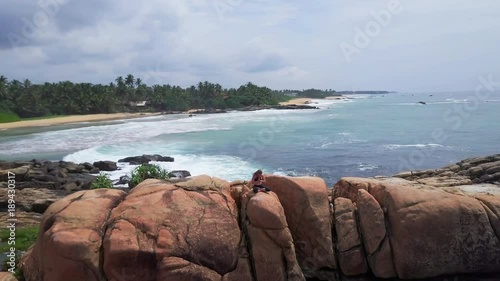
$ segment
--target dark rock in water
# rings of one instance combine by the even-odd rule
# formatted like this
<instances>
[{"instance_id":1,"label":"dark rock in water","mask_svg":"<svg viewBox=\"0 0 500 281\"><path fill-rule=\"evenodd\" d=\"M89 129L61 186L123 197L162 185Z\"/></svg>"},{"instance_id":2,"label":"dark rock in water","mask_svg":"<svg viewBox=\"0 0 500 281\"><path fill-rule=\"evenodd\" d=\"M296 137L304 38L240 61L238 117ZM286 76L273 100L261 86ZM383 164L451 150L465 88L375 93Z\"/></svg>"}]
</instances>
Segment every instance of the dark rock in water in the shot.
<instances>
[{"instance_id":1,"label":"dark rock in water","mask_svg":"<svg viewBox=\"0 0 500 281\"><path fill-rule=\"evenodd\" d=\"M134 156L132 157L128 157L121 159L118 160L119 163L122 162L132 163L137 164L135 163L142 164L142 156ZM147 162L149 162L148 160Z\"/></svg>"},{"instance_id":2,"label":"dark rock in water","mask_svg":"<svg viewBox=\"0 0 500 281\"><path fill-rule=\"evenodd\" d=\"M131 178L129 176L125 175L126 176L121 176L117 182L116 181L116 185L121 185L128 184L130 182Z\"/></svg>"},{"instance_id":3,"label":"dark rock in water","mask_svg":"<svg viewBox=\"0 0 500 281\"><path fill-rule=\"evenodd\" d=\"M168 176L172 178L183 178L190 177L191 175L189 171L183 170L174 170L169 173Z\"/></svg>"},{"instance_id":4,"label":"dark rock in water","mask_svg":"<svg viewBox=\"0 0 500 281\"><path fill-rule=\"evenodd\" d=\"M60 167L66 169L68 173L81 173L84 168L85 170L85 167L83 165L79 165L75 163L71 162L60 161L59 164Z\"/></svg>"},{"instance_id":5,"label":"dark rock in water","mask_svg":"<svg viewBox=\"0 0 500 281\"><path fill-rule=\"evenodd\" d=\"M218 109L208 108L207 109L203 109L194 111L191 113L196 114L210 114L223 113L227 113L227 111L222 109Z\"/></svg>"},{"instance_id":6,"label":"dark rock in water","mask_svg":"<svg viewBox=\"0 0 500 281\"><path fill-rule=\"evenodd\" d=\"M166 156L164 156L156 154L152 155L148 155L144 154L145 155L139 156L128 157L123 159L118 160L118 162L127 162L133 165L146 164L150 162L150 161L169 162L174 162L174 158Z\"/></svg>"},{"instance_id":7,"label":"dark rock in water","mask_svg":"<svg viewBox=\"0 0 500 281\"><path fill-rule=\"evenodd\" d=\"M95 168L91 163L87 162L84 163L80 165L83 165L85 169L90 171Z\"/></svg>"},{"instance_id":8,"label":"dark rock in water","mask_svg":"<svg viewBox=\"0 0 500 281\"><path fill-rule=\"evenodd\" d=\"M98 177L88 174L69 174L67 179L67 183L73 182L81 189L85 189L83 190L90 189L92 182Z\"/></svg>"},{"instance_id":9,"label":"dark rock in water","mask_svg":"<svg viewBox=\"0 0 500 281\"><path fill-rule=\"evenodd\" d=\"M89 170L89 173L92 174L98 174L100 171L100 169L95 167L91 170Z\"/></svg>"},{"instance_id":10,"label":"dark rock in water","mask_svg":"<svg viewBox=\"0 0 500 281\"><path fill-rule=\"evenodd\" d=\"M118 169L116 162L110 161L98 161L93 163L93 166L97 168L102 171L114 171Z\"/></svg>"},{"instance_id":11,"label":"dark rock in water","mask_svg":"<svg viewBox=\"0 0 500 281\"><path fill-rule=\"evenodd\" d=\"M426 105L426 102L420 101L417 103L420 104Z\"/></svg>"}]
</instances>

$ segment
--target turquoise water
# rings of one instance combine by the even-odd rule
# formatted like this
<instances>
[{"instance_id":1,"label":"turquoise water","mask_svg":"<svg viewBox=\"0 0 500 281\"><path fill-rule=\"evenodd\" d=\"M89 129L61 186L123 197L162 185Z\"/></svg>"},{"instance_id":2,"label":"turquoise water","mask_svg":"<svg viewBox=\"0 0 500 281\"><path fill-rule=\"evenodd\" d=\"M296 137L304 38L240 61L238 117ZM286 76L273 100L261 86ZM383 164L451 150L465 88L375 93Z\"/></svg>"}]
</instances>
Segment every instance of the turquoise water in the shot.
<instances>
[{"instance_id":1,"label":"turquoise water","mask_svg":"<svg viewBox=\"0 0 500 281\"><path fill-rule=\"evenodd\" d=\"M127 156L156 153L176 158L175 163L162 163L167 169L187 169L193 174L208 174L229 180L247 179L253 171L260 168L269 173L300 176L305 175L321 176L331 186L342 176L362 176L391 175L402 170L436 168L470 157L500 153L500 95L497 91L479 99L472 92L457 93L364 95L345 101L313 100L321 110L266 110L255 112L232 112L227 114L188 116L162 116L115 122L65 125L56 127L5 131L0 132L0 159L14 160L39 158L80 162L102 160L116 160ZM116 178L130 171L134 167L122 166L122 170L110 174ZM428 105L416 104L424 100Z\"/></svg>"}]
</instances>

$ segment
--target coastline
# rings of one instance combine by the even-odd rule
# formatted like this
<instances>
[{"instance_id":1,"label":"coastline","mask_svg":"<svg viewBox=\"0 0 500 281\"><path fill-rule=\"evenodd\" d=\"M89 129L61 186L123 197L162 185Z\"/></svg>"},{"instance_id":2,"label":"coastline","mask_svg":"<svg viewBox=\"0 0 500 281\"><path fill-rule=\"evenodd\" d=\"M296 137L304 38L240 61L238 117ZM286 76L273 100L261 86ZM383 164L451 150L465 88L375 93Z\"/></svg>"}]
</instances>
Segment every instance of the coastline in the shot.
<instances>
[{"instance_id":1,"label":"coastline","mask_svg":"<svg viewBox=\"0 0 500 281\"><path fill-rule=\"evenodd\" d=\"M285 102L280 102L279 105L287 106L288 105L306 105L312 102L312 98L295 98Z\"/></svg>"},{"instance_id":2,"label":"coastline","mask_svg":"<svg viewBox=\"0 0 500 281\"><path fill-rule=\"evenodd\" d=\"M211 110L207 111L206 109L192 109L182 112L166 112L144 113L121 113L99 114L77 115L64 116L60 117L35 120L15 121L17 122L0 123L0 131L12 129L27 128L46 127L58 125L74 123L93 122L122 120L146 117L157 116L168 114L198 114L221 113L226 113L228 110ZM308 105L314 100L310 98L297 98L286 102L281 102L277 107L281 109L295 109L316 108ZM264 109L272 108L272 106L257 106L251 107L235 109L241 111L254 111Z\"/></svg>"},{"instance_id":3,"label":"coastline","mask_svg":"<svg viewBox=\"0 0 500 281\"><path fill-rule=\"evenodd\" d=\"M21 128L38 127L44 127L72 123L91 122L106 121L121 120L137 118L162 115L160 113L113 113L109 114L99 114L79 115L75 115L52 118L35 120L29 120L13 122L5 123L0 123L0 130L4 130Z\"/></svg>"}]
</instances>

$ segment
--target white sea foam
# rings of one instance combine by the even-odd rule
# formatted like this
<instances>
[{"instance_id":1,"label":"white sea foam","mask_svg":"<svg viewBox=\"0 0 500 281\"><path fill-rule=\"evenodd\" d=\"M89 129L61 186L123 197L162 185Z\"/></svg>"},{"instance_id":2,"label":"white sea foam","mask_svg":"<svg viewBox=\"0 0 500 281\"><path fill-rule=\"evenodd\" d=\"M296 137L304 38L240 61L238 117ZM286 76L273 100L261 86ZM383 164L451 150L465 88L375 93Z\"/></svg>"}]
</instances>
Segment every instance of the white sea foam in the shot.
<instances>
[{"instance_id":1,"label":"white sea foam","mask_svg":"<svg viewBox=\"0 0 500 281\"><path fill-rule=\"evenodd\" d=\"M192 176L205 174L221 178L230 181L240 179L244 180L251 177L252 172L261 168L238 157L223 155L218 155L214 156L210 155L194 154L164 154L175 158L174 162L151 162L151 164L156 164L168 170L188 170ZM98 148L91 148L73 153L63 158L63 160L79 163L88 162L92 162L105 159L115 161L128 156L135 155L134 153L128 154L123 154L124 151L115 151L113 155L103 152ZM118 163L119 170L105 173L109 175L112 180L117 180L122 176L131 174L132 170L138 166L125 163Z\"/></svg>"},{"instance_id":2,"label":"white sea foam","mask_svg":"<svg viewBox=\"0 0 500 281\"><path fill-rule=\"evenodd\" d=\"M359 164L358 166L358 170L363 171L367 171L371 170L379 168L378 167L378 166L370 164Z\"/></svg>"},{"instance_id":3,"label":"white sea foam","mask_svg":"<svg viewBox=\"0 0 500 281\"><path fill-rule=\"evenodd\" d=\"M428 144L389 144L382 146L385 148L391 150L399 149L404 148L413 148L411 147L419 148L438 147L443 147L443 145L439 144L430 143Z\"/></svg>"}]
</instances>

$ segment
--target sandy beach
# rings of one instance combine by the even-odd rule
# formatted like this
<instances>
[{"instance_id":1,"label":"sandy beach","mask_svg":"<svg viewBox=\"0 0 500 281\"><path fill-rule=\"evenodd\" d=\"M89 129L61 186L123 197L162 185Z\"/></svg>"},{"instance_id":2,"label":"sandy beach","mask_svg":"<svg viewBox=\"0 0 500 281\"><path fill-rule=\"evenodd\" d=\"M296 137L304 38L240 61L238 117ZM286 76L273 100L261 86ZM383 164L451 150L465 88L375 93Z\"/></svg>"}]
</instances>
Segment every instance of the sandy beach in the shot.
<instances>
[{"instance_id":1,"label":"sandy beach","mask_svg":"<svg viewBox=\"0 0 500 281\"><path fill-rule=\"evenodd\" d=\"M281 105L301 105L308 104L310 103L312 99L310 98L295 98L297 99L292 99L286 102L284 102L278 103Z\"/></svg>"},{"instance_id":2,"label":"sandy beach","mask_svg":"<svg viewBox=\"0 0 500 281\"><path fill-rule=\"evenodd\" d=\"M44 119L34 120L19 121L15 122L4 123L0 123L0 130L30 127L39 127L57 125L71 123L87 122L106 121L144 117L151 116L160 115L160 113L115 113L111 114L100 114L80 115L76 115L60 117Z\"/></svg>"},{"instance_id":3,"label":"sandy beach","mask_svg":"<svg viewBox=\"0 0 500 281\"><path fill-rule=\"evenodd\" d=\"M348 99L347 97L343 96L328 96L330 97L326 97L323 99L330 100L343 100Z\"/></svg>"}]
</instances>

